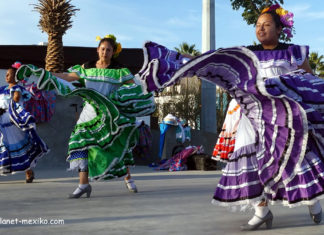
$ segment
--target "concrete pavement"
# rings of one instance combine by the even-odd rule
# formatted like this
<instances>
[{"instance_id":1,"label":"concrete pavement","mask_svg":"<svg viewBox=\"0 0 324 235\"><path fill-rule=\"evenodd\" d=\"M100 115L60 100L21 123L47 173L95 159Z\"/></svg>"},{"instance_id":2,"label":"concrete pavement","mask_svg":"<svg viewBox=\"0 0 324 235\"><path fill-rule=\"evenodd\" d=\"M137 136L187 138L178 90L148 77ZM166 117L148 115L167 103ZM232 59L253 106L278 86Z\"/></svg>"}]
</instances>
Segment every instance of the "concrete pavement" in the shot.
<instances>
[{"instance_id":1,"label":"concrete pavement","mask_svg":"<svg viewBox=\"0 0 324 235\"><path fill-rule=\"evenodd\" d=\"M137 194L128 192L122 180L118 179L106 182L92 182L93 191L90 198L67 199L67 194L72 192L77 184L77 173L66 172L64 168L46 169L36 169L36 178L33 184L24 184L24 174L18 174L4 177L0 176L0 234L114 234L124 235L129 234L184 234L188 235L229 234L267 234L324 235L324 221L319 225L314 225L309 216L307 206L290 209L279 206L272 206L271 209L274 215L273 229L266 231L264 227L254 232L241 232L238 227L244 223L252 216L252 212L244 213L237 212L233 214L224 208L214 206L210 203L213 192L221 175L221 171L190 171L176 172L156 171L144 166L138 166L131 170L139 190ZM320 202L324 208L324 199Z\"/></svg>"}]
</instances>

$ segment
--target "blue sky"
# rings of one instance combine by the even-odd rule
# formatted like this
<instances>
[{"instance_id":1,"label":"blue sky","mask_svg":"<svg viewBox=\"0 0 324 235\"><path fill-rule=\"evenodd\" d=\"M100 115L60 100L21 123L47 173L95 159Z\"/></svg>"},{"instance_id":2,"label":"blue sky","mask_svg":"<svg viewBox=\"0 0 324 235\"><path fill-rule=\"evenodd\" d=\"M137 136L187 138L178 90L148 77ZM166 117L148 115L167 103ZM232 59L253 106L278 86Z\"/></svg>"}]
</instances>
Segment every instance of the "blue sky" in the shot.
<instances>
[{"instance_id":1,"label":"blue sky","mask_svg":"<svg viewBox=\"0 0 324 235\"><path fill-rule=\"evenodd\" d=\"M67 31L63 38L64 46L79 46L96 47L97 43L95 40L96 36L103 36L110 33L115 34L124 48L141 48L145 40L155 41L170 48L178 47L183 42L196 45L197 50L201 50L201 20L202 4L200 0L85 0L71 0L73 5L80 9L73 18L73 27ZM0 45L27 45L36 44L42 41L47 41L47 34L42 32L38 27L39 13L34 11L30 4L36 4L38 0L0 0ZM314 51L324 56L324 0L285 0L284 8L294 13L295 29L296 33L293 38L292 43L310 46L310 51ZM234 11L231 6L230 0L215 0L216 30L216 48L227 47L252 44L256 39L253 26L248 26L241 16L242 10Z\"/></svg>"}]
</instances>

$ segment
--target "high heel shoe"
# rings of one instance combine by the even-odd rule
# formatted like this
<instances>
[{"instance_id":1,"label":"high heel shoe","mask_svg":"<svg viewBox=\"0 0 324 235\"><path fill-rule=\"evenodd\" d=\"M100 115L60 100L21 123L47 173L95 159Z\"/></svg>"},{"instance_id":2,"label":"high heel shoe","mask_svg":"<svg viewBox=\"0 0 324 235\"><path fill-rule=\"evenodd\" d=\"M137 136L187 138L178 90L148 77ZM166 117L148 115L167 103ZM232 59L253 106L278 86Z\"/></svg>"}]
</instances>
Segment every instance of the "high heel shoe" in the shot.
<instances>
[{"instance_id":1,"label":"high heel shoe","mask_svg":"<svg viewBox=\"0 0 324 235\"><path fill-rule=\"evenodd\" d=\"M134 182L135 181L131 179L127 180L125 178L125 183L127 188L130 192L137 193L138 191L136 186Z\"/></svg>"},{"instance_id":2,"label":"high heel shoe","mask_svg":"<svg viewBox=\"0 0 324 235\"><path fill-rule=\"evenodd\" d=\"M316 214L312 214L310 210L310 216L314 222L314 223L318 224L321 223L322 217L322 208L320 212Z\"/></svg>"},{"instance_id":3,"label":"high heel shoe","mask_svg":"<svg viewBox=\"0 0 324 235\"><path fill-rule=\"evenodd\" d=\"M256 224L252 225L248 224L241 225L241 230L244 231L250 231L258 229L261 225L265 223L267 229L271 229L272 227L273 215L270 210L269 211L265 217L261 218L256 215L253 215L260 219L260 222Z\"/></svg>"},{"instance_id":4,"label":"high heel shoe","mask_svg":"<svg viewBox=\"0 0 324 235\"><path fill-rule=\"evenodd\" d=\"M26 183L32 183L35 177L34 178L34 174L33 170L30 169L25 171L26 179Z\"/></svg>"},{"instance_id":5,"label":"high heel shoe","mask_svg":"<svg viewBox=\"0 0 324 235\"><path fill-rule=\"evenodd\" d=\"M69 193L68 198L72 199L73 198L79 198L84 194L86 193L87 198L89 198L91 194L92 190L92 188L90 184L86 187L87 188L82 189L79 187L80 192L76 194L70 194Z\"/></svg>"}]
</instances>

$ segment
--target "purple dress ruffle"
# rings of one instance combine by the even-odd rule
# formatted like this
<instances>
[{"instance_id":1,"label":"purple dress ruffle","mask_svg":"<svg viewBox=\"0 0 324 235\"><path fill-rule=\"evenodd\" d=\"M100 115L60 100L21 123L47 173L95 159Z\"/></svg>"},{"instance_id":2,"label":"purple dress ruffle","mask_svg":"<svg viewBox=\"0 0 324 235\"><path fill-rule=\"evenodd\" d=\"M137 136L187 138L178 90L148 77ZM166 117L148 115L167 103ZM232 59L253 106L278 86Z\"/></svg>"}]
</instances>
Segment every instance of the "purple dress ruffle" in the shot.
<instances>
[{"instance_id":1,"label":"purple dress ruffle","mask_svg":"<svg viewBox=\"0 0 324 235\"><path fill-rule=\"evenodd\" d=\"M0 175L5 175L24 171L36 166L38 160L50 151L49 150L46 144L38 135L36 131L34 117L22 107L23 100L28 99L30 95L23 87L16 85L9 89L7 86L1 87L0 92L1 100L0 105L3 112L0 116ZM13 93L17 91L21 94L21 100L18 104L12 99Z\"/></svg>"},{"instance_id":2,"label":"purple dress ruffle","mask_svg":"<svg viewBox=\"0 0 324 235\"><path fill-rule=\"evenodd\" d=\"M49 122L54 114L56 98L55 92L53 91L45 91L37 89L37 88L36 84L32 83L32 84L25 85L26 89L33 95L31 97L28 101L24 102L24 108L35 117L36 123Z\"/></svg>"},{"instance_id":3,"label":"purple dress ruffle","mask_svg":"<svg viewBox=\"0 0 324 235\"><path fill-rule=\"evenodd\" d=\"M224 88L236 99L244 113L252 125L256 138L254 145L239 149L228 162L214 194L213 202L220 205L233 206L247 204L265 197L272 202L278 201L290 207L301 204L310 204L324 195L324 160L323 155L324 139L322 124L324 120L324 98L320 95L324 93L324 80L299 71L295 73L265 80L261 75L259 60L255 53L243 47L230 48L207 52L185 63L181 55L153 42L147 42L144 46L144 53L145 63L137 76L148 91L160 89L173 84L179 79L196 75L201 79L206 80Z\"/></svg>"}]
</instances>

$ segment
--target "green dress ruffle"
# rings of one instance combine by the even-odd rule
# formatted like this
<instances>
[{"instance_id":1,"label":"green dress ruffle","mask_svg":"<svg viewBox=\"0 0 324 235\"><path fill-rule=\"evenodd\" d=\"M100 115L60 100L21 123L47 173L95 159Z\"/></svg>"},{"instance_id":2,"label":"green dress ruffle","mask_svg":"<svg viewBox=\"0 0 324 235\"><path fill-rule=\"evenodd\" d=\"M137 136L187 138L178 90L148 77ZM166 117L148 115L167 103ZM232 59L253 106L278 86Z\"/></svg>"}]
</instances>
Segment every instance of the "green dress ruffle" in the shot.
<instances>
[{"instance_id":1,"label":"green dress ruffle","mask_svg":"<svg viewBox=\"0 0 324 235\"><path fill-rule=\"evenodd\" d=\"M37 85L39 89L50 90L55 89L58 94L66 97L73 96L80 96L94 108L96 115L93 119L76 125L70 137L68 151L68 161L76 161L79 159L70 159L71 152L88 150L88 161L89 177L94 180L109 179L124 176L127 172L126 165L133 165L134 161L131 153L137 142L138 138L138 131L135 122L137 116L143 116L151 114L155 109L154 99L152 93L143 94L141 86L134 84L122 84L134 77L127 69L84 69L80 66L75 66L68 70L75 72L80 76L81 84L84 84L84 80L89 79L92 81L107 82L121 85L118 89L113 92L107 97L92 89L88 88L78 88L67 82L54 76L49 72L41 68L38 68L32 65L23 65L17 70L16 77L20 80L33 74L38 77Z\"/></svg>"}]
</instances>

